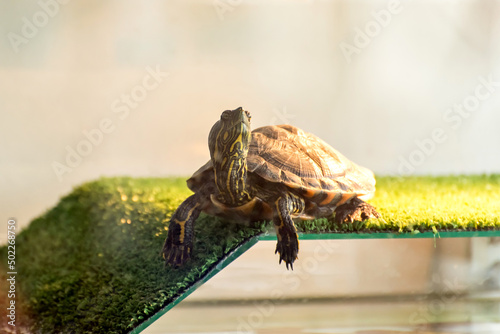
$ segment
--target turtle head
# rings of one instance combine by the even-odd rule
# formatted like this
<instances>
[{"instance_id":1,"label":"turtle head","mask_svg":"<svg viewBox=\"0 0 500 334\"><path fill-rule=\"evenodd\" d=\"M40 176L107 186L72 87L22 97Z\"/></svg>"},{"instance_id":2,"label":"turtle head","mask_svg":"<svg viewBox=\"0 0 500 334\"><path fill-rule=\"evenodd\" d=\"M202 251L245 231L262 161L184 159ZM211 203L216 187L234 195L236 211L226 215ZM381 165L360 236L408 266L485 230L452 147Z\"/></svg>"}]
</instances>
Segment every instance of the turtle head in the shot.
<instances>
[{"instance_id":1,"label":"turtle head","mask_svg":"<svg viewBox=\"0 0 500 334\"><path fill-rule=\"evenodd\" d=\"M220 120L215 123L210 132L209 137L209 148L212 161L223 163L229 163L236 158L246 158L251 133L250 126L250 114L240 107L234 110L227 110L222 113Z\"/></svg>"},{"instance_id":2,"label":"turtle head","mask_svg":"<svg viewBox=\"0 0 500 334\"><path fill-rule=\"evenodd\" d=\"M247 165L246 160L251 138L250 119L250 114L240 107L234 110L227 110L222 113L220 120L217 121L212 128L209 135L209 146L211 158L214 166L215 178L216 184L219 191L219 200L228 205L234 206L243 204L249 201L250 197L247 191L246 184Z\"/></svg>"}]
</instances>

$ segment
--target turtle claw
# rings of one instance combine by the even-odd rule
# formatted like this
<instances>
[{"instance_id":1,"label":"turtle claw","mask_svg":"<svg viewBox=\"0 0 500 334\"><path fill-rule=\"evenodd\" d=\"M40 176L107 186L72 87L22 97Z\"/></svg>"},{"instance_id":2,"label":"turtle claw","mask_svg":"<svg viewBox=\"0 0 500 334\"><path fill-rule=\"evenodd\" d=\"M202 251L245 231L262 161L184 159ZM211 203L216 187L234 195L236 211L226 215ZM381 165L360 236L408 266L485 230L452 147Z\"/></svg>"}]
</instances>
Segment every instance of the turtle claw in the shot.
<instances>
[{"instance_id":1,"label":"turtle claw","mask_svg":"<svg viewBox=\"0 0 500 334\"><path fill-rule=\"evenodd\" d=\"M164 246L162 251L162 255L165 261L165 265L169 265L173 267L173 268L177 268L181 266L190 259L191 255L191 247L184 245L176 245L171 243L167 240Z\"/></svg>"},{"instance_id":2,"label":"turtle claw","mask_svg":"<svg viewBox=\"0 0 500 334\"><path fill-rule=\"evenodd\" d=\"M372 218L380 218L380 215L373 206L365 202L358 198L353 198L351 201L338 207L335 211L335 221L338 223L352 223L355 221L363 221Z\"/></svg>"},{"instance_id":3,"label":"turtle claw","mask_svg":"<svg viewBox=\"0 0 500 334\"><path fill-rule=\"evenodd\" d=\"M279 263L280 265L283 260L285 262L287 270L293 270L293 265L294 261L298 258L298 241L296 235L293 237L288 239L286 243L282 240L279 240L276 247L275 254L279 253L280 256Z\"/></svg>"}]
</instances>

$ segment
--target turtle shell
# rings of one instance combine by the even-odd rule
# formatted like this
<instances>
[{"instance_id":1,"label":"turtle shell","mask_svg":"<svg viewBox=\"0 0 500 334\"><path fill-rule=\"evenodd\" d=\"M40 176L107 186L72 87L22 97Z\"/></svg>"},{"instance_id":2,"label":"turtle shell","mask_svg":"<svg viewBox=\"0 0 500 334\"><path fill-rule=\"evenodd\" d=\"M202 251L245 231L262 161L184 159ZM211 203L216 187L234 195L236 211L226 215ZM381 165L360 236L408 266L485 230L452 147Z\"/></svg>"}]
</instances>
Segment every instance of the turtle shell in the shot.
<instances>
[{"instance_id":1,"label":"turtle shell","mask_svg":"<svg viewBox=\"0 0 500 334\"><path fill-rule=\"evenodd\" d=\"M247 172L256 174L266 181L283 184L305 198L319 205L330 205L337 206L356 196L364 200L371 198L375 191L375 178L371 171L352 162L319 138L302 130L290 125L263 126L252 131L252 137L247 158ZM195 192L204 181L213 174L213 163L209 161L188 180L188 187Z\"/></svg>"}]
</instances>

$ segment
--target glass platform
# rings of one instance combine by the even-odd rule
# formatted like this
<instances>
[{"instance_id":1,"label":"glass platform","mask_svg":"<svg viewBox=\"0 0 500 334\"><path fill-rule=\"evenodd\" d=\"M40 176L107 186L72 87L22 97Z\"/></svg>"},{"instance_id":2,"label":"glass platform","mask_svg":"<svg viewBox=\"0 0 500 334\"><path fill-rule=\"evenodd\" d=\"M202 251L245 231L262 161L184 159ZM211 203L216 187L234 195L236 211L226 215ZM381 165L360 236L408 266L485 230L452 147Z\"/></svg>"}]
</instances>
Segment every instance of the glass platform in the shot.
<instances>
[{"instance_id":1,"label":"glass platform","mask_svg":"<svg viewBox=\"0 0 500 334\"><path fill-rule=\"evenodd\" d=\"M273 233L253 237L232 252L205 276L175 300L130 333L289 333L351 333L355 334L396 333L466 333L487 334L500 333L500 292L474 293L394 295L360 298L341 297L333 298L302 297L298 299L287 299L273 298L253 300L224 300L199 302L182 301L210 279L259 242L277 240ZM345 233L299 234L299 240L348 240L371 239L434 239L434 243L446 238L471 238L475 239L500 237L500 230L490 231L454 231L434 233L430 232L413 234L381 233Z\"/></svg>"}]
</instances>

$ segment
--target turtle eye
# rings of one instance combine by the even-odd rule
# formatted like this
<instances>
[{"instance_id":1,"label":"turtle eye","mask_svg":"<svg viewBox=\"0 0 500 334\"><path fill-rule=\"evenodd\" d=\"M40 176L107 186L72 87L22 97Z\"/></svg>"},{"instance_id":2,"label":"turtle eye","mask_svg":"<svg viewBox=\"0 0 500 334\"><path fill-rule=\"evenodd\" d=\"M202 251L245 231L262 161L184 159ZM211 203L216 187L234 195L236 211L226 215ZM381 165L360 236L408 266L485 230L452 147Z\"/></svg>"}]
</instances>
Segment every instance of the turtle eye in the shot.
<instances>
[{"instance_id":1,"label":"turtle eye","mask_svg":"<svg viewBox=\"0 0 500 334\"><path fill-rule=\"evenodd\" d=\"M231 118L230 112L231 111L227 110L223 112L221 116L222 121L223 120L227 120Z\"/></svg>"}]
</instances>

